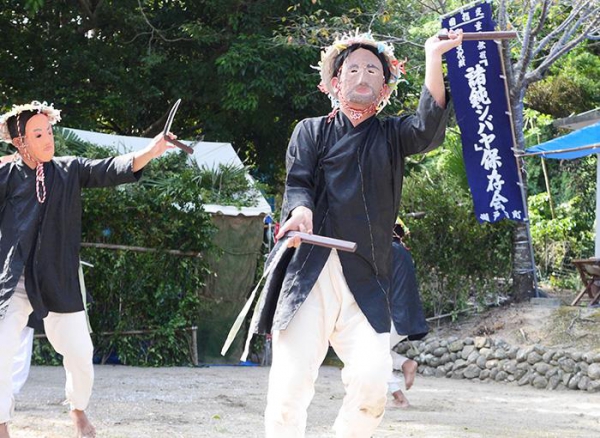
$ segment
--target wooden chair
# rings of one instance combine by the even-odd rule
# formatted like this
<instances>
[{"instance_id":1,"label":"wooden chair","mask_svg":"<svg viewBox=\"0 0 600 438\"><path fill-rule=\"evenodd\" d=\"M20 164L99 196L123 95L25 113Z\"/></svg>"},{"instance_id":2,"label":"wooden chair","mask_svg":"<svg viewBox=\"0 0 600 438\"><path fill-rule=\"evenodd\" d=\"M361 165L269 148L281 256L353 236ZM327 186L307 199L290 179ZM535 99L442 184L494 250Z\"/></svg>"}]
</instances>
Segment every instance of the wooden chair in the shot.
<instances>
[{"instance_id":1,"label":"wooden chair","mask_svg":"<svg viewBox=\"0 0 600 438\"><path fill-rule=\"evenodd\" d=\"M571 304L571 306L576 306L586 295L590 299L589 306L592 306L600 301L600 259L596 258L592 258L588 259L576 259L571 262L576 266L583 284L584 284L584 288L576 297Z\"/></svg>"}]
</instances>

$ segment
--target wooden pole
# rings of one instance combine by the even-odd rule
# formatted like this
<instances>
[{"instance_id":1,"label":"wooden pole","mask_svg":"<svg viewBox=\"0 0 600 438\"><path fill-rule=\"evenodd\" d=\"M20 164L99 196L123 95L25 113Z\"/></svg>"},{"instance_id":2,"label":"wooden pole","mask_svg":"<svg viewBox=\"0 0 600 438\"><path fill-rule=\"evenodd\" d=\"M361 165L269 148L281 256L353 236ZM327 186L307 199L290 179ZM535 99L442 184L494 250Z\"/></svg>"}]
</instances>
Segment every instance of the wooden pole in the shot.
<instances>
[{"instance_id":1,"label":"wooden pole","mask_svg":"<svg viewBox=\"0 0 600 438\"><path fill-rule=\"evenodd\" d=\"M81 245L83 247L87 247L103 249L119 250L137 252L164 252L168 254L179 256L187 257L202 258L202 254L198 252L192 252L190 251L186 252L178 250L163 250L154 248L150 248L133 246L99 243L94 243L82 242Z\"/></svg>"},{"instance_id":2,"label":"wooden pole","mask_svg":"<svg viewBox=\"0 0 600 438\"><path fill-rule=\"evenodd\" d=\"M549 198L549 203L551 211L551 215L552 219L555 219L555 215L553 202L552 195L550 190L549 179L545 160L543 156L542 155L541 160L541 161L544 177L546 188L547 193Z\"/></svg>"},{"instance_id":3,"label":"wooden pole","mask_svg":"<svg viewBox=\"0 0 600 438\"><path fill-rule=\"evenodd\" d=\"M486 32L463 32L463 41L471 41L494 40L513 39L517 37L517 31L488 31ZM440 31L438 34L438 38L441 40L445 40L449 39L448 32L446 31Z\"/></svg>"}]
</instances>

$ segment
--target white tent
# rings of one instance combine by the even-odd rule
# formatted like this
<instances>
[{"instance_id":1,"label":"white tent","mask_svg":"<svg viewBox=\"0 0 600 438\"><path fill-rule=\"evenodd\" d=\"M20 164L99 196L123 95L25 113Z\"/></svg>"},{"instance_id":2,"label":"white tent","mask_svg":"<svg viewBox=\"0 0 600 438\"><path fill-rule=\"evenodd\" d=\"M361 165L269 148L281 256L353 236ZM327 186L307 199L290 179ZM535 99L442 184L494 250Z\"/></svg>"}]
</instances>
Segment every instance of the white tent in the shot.
<instances>
[{"instance_id":1,"label":"white tent","mask_svg":"<svg viewBox=\"0 0 600 438\"><path fill-rule=\"evenodd\" d=\"M219 164L243 166L243 164L230 143L199 142L194 145L194 152L191 156L199 166L203 165L209 168L217 168ZM115 135L94 132L70 128L62 128L73 132L81 140L102 146L112 147L121 153L125 153L139 150L147 146L152 138ZM271 214L271 207L262 194L257 193L257 205L244 207L228 206L213 204L205 204L204 208L209 213L233 216L241 215L246 216L258 216ZM181 140L186 144L191 146L193 142ZM247 174L249 180L254 182L251 176Z\"/></svg>"}]
</instances>

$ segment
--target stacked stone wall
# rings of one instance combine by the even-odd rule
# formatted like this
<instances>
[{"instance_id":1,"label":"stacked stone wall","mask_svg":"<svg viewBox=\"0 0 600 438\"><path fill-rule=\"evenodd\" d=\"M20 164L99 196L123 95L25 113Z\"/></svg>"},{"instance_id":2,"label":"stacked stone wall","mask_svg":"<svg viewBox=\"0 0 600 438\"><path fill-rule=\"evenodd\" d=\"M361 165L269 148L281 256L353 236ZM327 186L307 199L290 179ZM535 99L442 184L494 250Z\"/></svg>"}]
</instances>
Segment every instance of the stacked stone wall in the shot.
<instances>
[{"instance_id":1,"label":"stacked stone wall","mask_svg":"<svg viewBox=\"0 0 600 438\"><path fill-rule=\"evenodd\" d=\"M445 338L429 337L422 341L409 341L401 343L394 349L399 353L418 362L420 375L428 376L513 383L520 386L529 385L541 389L562 389L583 390L591 392L600 392L600 351L592 352L569 352L564 350L547 348L540 345L521 347L513 346L502 340L482 337L460 339L455 337Z\"/></svg>"}]
</instances>

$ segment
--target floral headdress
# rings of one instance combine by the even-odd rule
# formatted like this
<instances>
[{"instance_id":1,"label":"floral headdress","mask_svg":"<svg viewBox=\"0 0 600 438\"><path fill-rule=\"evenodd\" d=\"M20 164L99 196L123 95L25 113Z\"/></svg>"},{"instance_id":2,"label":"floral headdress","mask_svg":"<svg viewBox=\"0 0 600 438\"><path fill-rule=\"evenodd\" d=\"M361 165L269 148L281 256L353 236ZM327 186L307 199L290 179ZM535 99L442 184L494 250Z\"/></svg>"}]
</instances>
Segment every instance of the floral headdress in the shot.
<instances>
[{"instance_id":1,"label":"floral headdress","mask_svg":"<svg viewBox=\"0 0 600 438\"><path fill-rule=\"evenodd\" d=\"M52 104L48 105L46 102L32 101L30 104L14 105L10 111L0 116L0 139L11 144L14 143L8 127L8 122L12 117L16 117L19 138L23 136L19 127L19 117L21 113L28 111L46 115L50 124L53 125L61 120L60 111L55 109ZM32 157L26 147L20 145L18 148L20 154L35 162L36 166L36 193L39 204L44 203L46 199L46 192L44 168L42 163Z\"/></svg>"},{"instance_id":2,"label":"floral headdress","mask_svg":"<svg viewBox=\"0 0 600 438\"><path fill-rule=\"evenodd\" d=\"M52 104L47 104L46 102L32 101L30 104L14 105L10 111L0 116L0 140L12 144L12 140L8 125L9 119L13 117L18 116L23 112L28 111L35 112L46 115L50 124L53 125L61 120L60 110L55 109Z\"/></svg>"},{"instance_id":3,"label":"floral headdress","mask_svg":"<svg viewBox=\"0 0 600 438\"><path fill-rule=\"evenodd\" d=\"M393 45L387 42L379 42L374 39L371 33L360 33L357 29L354 34L344 34L339 38L335 40L333 44L321 52L321 59L316 69L320 71L321 81L318 87L320 91L324 92L330 99L334 109L339 108L340 104L336 89L331 85L331 80L337 73L334 66L336 57L351 46L357 44L371 46L376 49L378 53L382 54L386 61L390 72L389 78L387 82L388 90L382 97L376 108L378 114L390 101L392 95L397 92L397 86L405 72L404 65L406 60L400 61L395 58Z\"/></svg>"}]
</instances>

